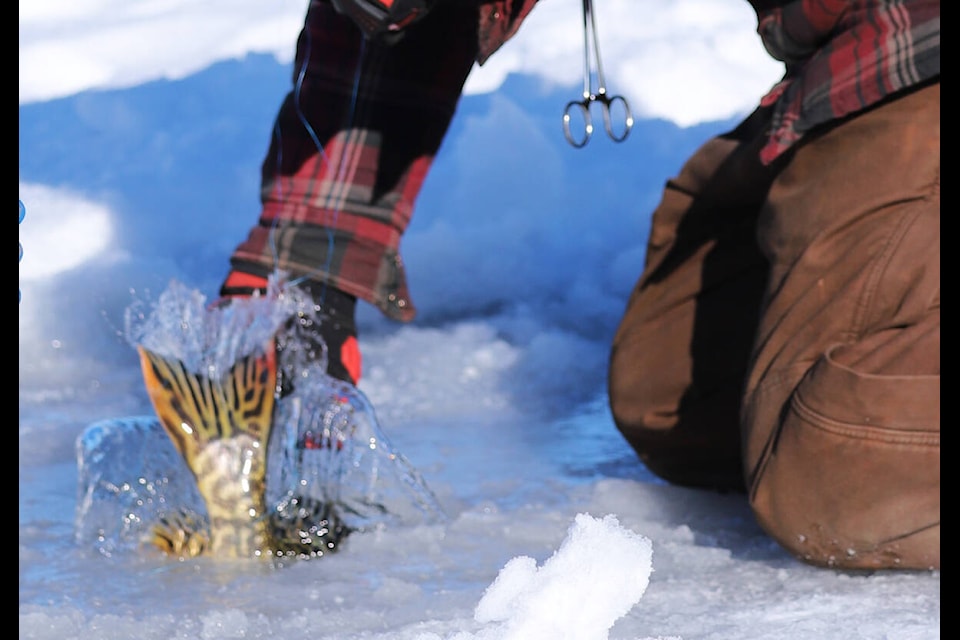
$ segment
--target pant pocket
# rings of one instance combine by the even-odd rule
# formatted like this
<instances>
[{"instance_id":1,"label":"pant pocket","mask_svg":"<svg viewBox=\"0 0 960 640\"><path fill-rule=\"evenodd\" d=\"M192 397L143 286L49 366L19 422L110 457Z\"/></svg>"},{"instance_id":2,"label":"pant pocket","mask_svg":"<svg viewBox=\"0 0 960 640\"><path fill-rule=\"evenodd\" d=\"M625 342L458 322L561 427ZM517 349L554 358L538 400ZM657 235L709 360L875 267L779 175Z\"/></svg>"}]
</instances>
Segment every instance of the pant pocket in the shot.
<instances>
[{"instance_id":1,"label":"pant pocket","mask_svg":"<svg viewBox=\"0 0 960 640\"><path fill-rule=\"evenodd\" d=\"M802 559L815 564L851 568L939 568L940 474L940 376L889 376L859 373L837 361L843 346L833 348L813 366L794 391L783 412L783 418L751 493L751 502L760 523L779 542Z\"/></svg>"}]
</instances>

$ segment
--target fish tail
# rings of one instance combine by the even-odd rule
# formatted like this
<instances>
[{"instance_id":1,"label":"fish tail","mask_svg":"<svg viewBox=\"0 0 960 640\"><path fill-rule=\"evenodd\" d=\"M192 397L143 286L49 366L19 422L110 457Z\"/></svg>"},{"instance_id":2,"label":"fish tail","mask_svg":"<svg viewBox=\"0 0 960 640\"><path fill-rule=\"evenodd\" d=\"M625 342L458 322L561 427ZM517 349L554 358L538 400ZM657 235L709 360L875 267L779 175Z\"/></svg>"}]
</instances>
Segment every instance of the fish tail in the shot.
<instances>
[{"instance_id":1,"label":"fish tail","mask_svg":"<svg viewBox=\"0 0 960 640\"><path fill-rule=\"evenodd\" d=\"M215 556L247 557L270 546L271 542L266 520L265 495L267 451L273 420L277 379L276 351L272 339L262 350L235 363L225 375L218 379L191 372L180 360L162 356L143 347L138 347L144 381L160 423L187 464L206 505L210 527L210 540L196 537L176 520L163 523L154 530L153 544L169 552L194 554L208 551Z\"/></svg>"},{"instance_id":2,"label":"fish tail","mask_svg":"<svg viewBox=\"0 0 960 640\"><path fill-rule=\"evenodd\" d=\"M163 356L138 345L142 373L149 396L162 425L187 463L191 466L197 452L213 440L231 438L244 433L265 445L269 437L274 409L277 375L276 352L272 339L259 352L246 357L238 362L219 380L190 372L181 360Z\"/></svg>"}]
</instances>

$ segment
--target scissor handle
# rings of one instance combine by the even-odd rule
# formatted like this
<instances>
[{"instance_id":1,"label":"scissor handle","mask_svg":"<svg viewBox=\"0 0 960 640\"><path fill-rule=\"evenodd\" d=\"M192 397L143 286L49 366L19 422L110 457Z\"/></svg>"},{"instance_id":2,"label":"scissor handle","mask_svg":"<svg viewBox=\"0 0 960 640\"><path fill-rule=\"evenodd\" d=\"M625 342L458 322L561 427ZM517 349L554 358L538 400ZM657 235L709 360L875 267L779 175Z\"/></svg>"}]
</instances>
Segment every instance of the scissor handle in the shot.
<instances>
[{"instance_id":1,"label":"scissor handle","mask_svg":"<svg viewBox=\"0 0 960 640\"><path fill-rule=\"evenodd\" d=\"M601 103L605 129L609 137L615 142L621 142L625 140L631 131L634 122L631 110L629 104L622 95L608 96L602 94L595 99ZM621 104L624 110L623 131L619 134L615 133L613 127L611 113L611 107L616 104Z\"/></svg>"},{"instance_id":2,"label":"scissor handle","mask_svg":"<svg viewBox=\"0 0 960 640\"><path fill-rule=\"evenodd\" d=\"M591 96L581 101L574 100L567 103L565 107L562 120L564 135L568 142L575 148L582 148L589 140L593 132L593 127L592 120L589 109L589 104L593 97ZM584 122L583 135L578 137L574 137L571 127L572 113L575 109L579 110Z\"/></svg>"},{"instance_id":3,"label":"scissor handle","mask_svg":"<svg viewBox=\"0 0 960 640\"><path fill-rule=\"evenodd\" d=\"M622 142L628 137L634 122L628 101L622 95L608 96L602 92L598 94L590 94L582 100L569 101L565 107L562 121L564 134L568 142L576 148L581 148L586 145L592 135L594 129L590 112L590 106L593 102L597 102L601 105L604 127L609 137L615 142ZM622 132L615 131L611 114L611 108L615 105L622 105L624 115ZM583 136L578 137L573 134L571 123L574 109L579 110L584 122Z\"/></svg>"}]
</instances>

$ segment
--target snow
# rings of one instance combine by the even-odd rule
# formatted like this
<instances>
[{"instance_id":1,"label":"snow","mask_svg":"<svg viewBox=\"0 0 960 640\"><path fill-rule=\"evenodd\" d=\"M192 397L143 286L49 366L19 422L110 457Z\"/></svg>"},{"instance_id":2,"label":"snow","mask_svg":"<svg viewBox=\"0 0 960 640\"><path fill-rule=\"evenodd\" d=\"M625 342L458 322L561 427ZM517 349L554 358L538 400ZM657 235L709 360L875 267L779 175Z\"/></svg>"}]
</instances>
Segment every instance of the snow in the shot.
<instances>
[{"instance_id":1,"label":"snow","mask_svg":"<svg viewBox=\"0 0 960 640\"><path fill-rule=\"evenodd\" d=\"M19 389L19 638L94 639L229 638L455 640L572 639L891 638L940 638L940 572L840 572L809 567L790 557L759 529L742 497L671 487L651 476L615 430L604 401L606 349L642 263L648 217L664 181L699 143L733 124L778 78L779 68L767 58L754 33L754 17L746 2L603 0L596 9L608 87L629 97L637 122L628 140L616 145L599 134L582 150L567 146L560 125L562 106L581 92L583 33L577 0L543 0L518 36L475 73L423 193L403 248L419 316L411 326L389 323L366 304L359 310L365 393L393 444L420 473L448 515L442 523L389 527L350 536L335 555L280 567L202 559L175 562L147 552L104 554L74 539L78 484L75 442L89 425L105 419L150 414L135 353L124 337L124 310L156 298L175 280L212 297L226 269L229 252L257 217L259 166L275 110L286 90L303 1L20 0L19 194L27 213L20 226Z\"/></svg>"}]
</instances>

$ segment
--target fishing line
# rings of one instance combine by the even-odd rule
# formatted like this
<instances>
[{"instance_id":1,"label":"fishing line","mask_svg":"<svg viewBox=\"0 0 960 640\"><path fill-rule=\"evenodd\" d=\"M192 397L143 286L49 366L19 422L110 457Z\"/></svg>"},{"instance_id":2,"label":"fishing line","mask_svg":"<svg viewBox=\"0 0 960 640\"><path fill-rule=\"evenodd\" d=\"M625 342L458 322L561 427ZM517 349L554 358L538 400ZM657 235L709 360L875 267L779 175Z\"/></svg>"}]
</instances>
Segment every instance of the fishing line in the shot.
<instances>
[{"instance_id":1,"label":"fishing line","mask_svg":"<svg viewBox=\"0 0 960 640\"><path fill-rule=\"evenodd\" d=\"M350 138L357 112L357 107L359 99L359 87L366 54L366 37L360 40L360 48L352 86L350 103L343 144L344 152L340 154L340 158L331 191L331 196L335 205L331 222L325 230L328 241L326 261L322 268L323 272L329 274L332 267L335 247L335 233L343 198L338 196L338 185L349 191L349 186L345 180L348 160L346 152L350 147ZM327 292L328 284L325 280L318 301L322 307ZM307 274L293 281L294 285L308 278ZM319 145L319 141L314 137L315 143ZM314 269L312 273L316 273L319 269Z\"/></svg>"},{"instance_id":2,"label":"fishing line","mask_svg":"<svg viewBox=\"0 0 960 640\"><path fill-rule=\"evenodd\" d=\"M294 103L298 117L313 141L324 161L328 160L321 142L314 129L308 120L301 106L301 93L306 73L306 67L311 55L312 45L311 31L308 27L306 31L306 44L304 58L300 68L294 90Z\"/></svg>"},{"instance_id":3,"label":"fishing line","mask_svg":"<svg viewBox=\"0 0 960 640\"><path fill-rule=\"evenodd\" d=\"M334 203L333 213L325 230L327 237L327 254L325 264L315 268L309 273L292 280L289 284L296 285L309 279L312 274L321 273L329 274L333 263L336 236L335 232L342 203L337 186L349 188L345 181L348 159L346 153L341 153L330 189L331 193L328 200ZM330 160L326 153L323 145L302 107L302 91L312 50L312 29L308 26L305 30L304 56L294 85L294 106L298 119L312 140L323 162L329 164ZM359 88L366 57L366 38L361 38L354 75L347 118L344 129L345 134L343 144L344 150L349 149L350 136L356 117L359 98ZM275 217L271 224L270 235L270 243L275 269L279 263L279 252L275 233L279 220ZM281 167L282 155L282 144L278 143L282 136L281 125L278 119L275 129L275 134L277 141L277 168ZM324 281L322 289L316 301L322 307L329 283ZM282 180L277 179L277 197L282 203L286 197L280 192ZM294 188L291 182L290 191Z\"/></svg>"}]
</instances>

